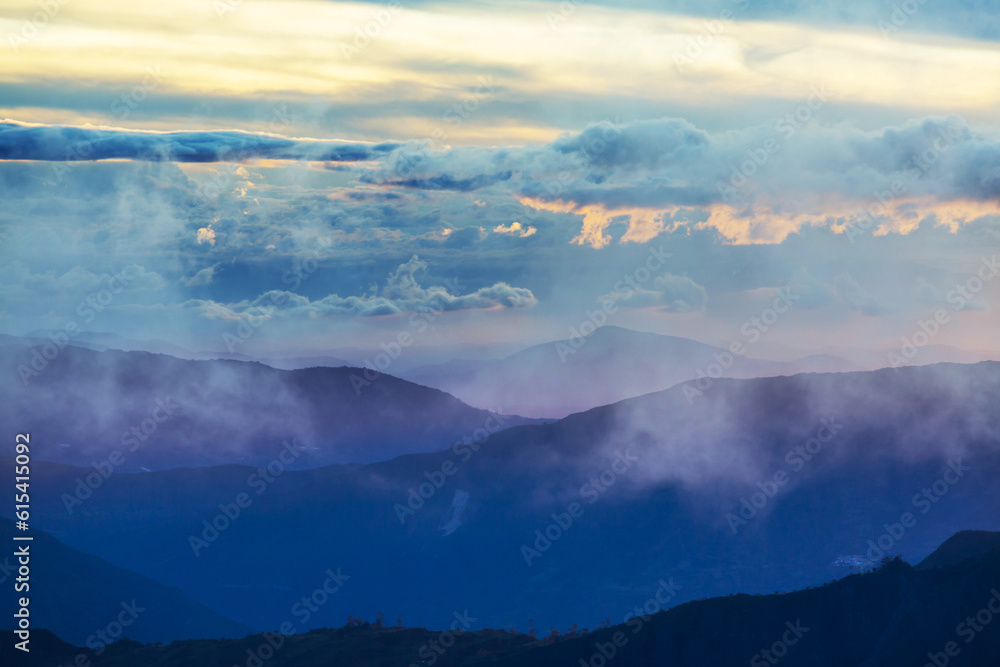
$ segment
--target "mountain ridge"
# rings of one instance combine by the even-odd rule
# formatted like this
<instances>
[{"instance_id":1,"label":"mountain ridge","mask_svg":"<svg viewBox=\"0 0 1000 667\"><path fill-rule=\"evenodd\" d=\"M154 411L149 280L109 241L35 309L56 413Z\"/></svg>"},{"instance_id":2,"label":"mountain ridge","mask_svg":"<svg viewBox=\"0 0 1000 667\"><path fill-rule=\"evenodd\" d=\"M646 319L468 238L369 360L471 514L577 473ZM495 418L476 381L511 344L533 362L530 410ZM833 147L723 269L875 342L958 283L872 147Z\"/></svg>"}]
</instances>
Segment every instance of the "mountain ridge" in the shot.
<instances>
[{"instance_id":1,"label":"mountain ridge","mask_svg":"<svg viewBox=\"0 0 1000 667\"><path fill-rule=\"evenodd\" d=\"M128 469L244 462L265 466L282 451L282 442L297 440L302 446L293 463L298 468L337 462L371 462L414 451L434 451L483 429L494 430L535 420L473 408L446 392L364 369L318 367L289 370L276 369L257 361L219 360L185 360L168 355L138 351L97 351L67 345L49 361L35 348L0 346L0 370L11 379L0 388L0 396L12 409L0 417L0 424L11 430L34 431L41 446L34 458L87 465L107 458L115 450L124 451ZM35 352L41 360L37 370L30 366ZM31 370L26 382L18 379L26 366Z\"/></svg>"},{"instance_id":2,"label":"mountain ridge","mask_svg":"<svg viewBox=\"0 0 1000 667\"><path fill-rule=\"evenodd\" d=\"M652 597L617 624L589 631L575 629L542 639L512 630L474 630L455 622L451 630L431 631L424 628L391 627L356 620L347 626L286 635L253 635L241 640L175 642L167 646L145 645L130 640L109 646L100 664L113 667L204 665L210 667L244 664L255 656L277 667L327 665L330 659L357 667L373 667L389 664L490 665L517 667L572 667L611 664L635 667L661 663L685 667L746 663L756 666L781 662L792 666L861 665L868 667L894 667L944 655L949 664L988 667L1000 652L1000 634L975 631L966 619L1000 600L995 583L1000 573L1000 550L992 550L934 570L919 570L898 559L885 562L868 574L853 574L815 588L764 596L734 595L687 602L664 610ZM67 658L85 650L69 646L51 633L36 631L35 640L51 664L51 655ZM41 657L18 663L43 665ZM14 649L4 645L0 657Z\"/></svg>"},{"instance_id":3,"label":"mountain ridge","mask_svg":"<svg viewBox=\"0 0 1000 667\"><path fill-rule=\"evenodd\" d=\"M613 606L659 578L673 576L685 586L678 600L731 593L793 590L831 579L839 556L870 553L873 560L897 552L914 561L924 558L960 525L971 529L1000 530L1000 494L993 481L1000 472L1000 363L971 364L737 380L719 379L697 396L686 396L681 386L577 414L551 424L517 426L453 448L370 464L287 471L257 492L249 478L255 471L236 466L111 476L70 514L63 500L87 473L85 469L39 467L35 523L71 545L183 590L249 626L271 628L299 591L316 586L312 579L331 567L341 567L353 579L313 621L329 627L349 613L373 616L379 610L431 626L452 612L474 591L480 619L498 628L523 623L529 614L541 624L596 623L584 610ZM210 541L204 527L243 492L253 500L233 524ZM897 538L884 533L907 513L917 520ZM940 481L946 491L932 503L919 495ZM809 453L803 449L818 433L828 441ZM293 571L281 566L289 552L301 554ZM547 531L560 536L548 545L538 534ZM567 524L571 502L583 509ZM247 580L255 583L252 591L234 588ZM191 538L208 542L194 550ZM553 527L555 515L568 529Z\"/></svg>"},{"instance_id":4,"label":"mountain ridge","mask_svg":"<svg viewBox=\"0 0 1000 667\"><path fill-rule=\"evenodd\" d=\"M191 598L178 589L111 564L99 557L67 546L44 531L33 529L30 534L30 589L24 591L31 601L30 611L33 626L42 625L66 641L86 645L106 644L107 639L96 633L111 628L104 637L117 638L122 635L111 627L113 621L129 637L149 642L167 642L182 639L230 637L241 637L253 632L252 628L229 619ZM4 595L0 605L3 628L14 629L15 600L13 595ZM15 532L13 520L0 517L0 538L10 545ZM2 563L6 568L13 556Z\"/></svg>"}]
</instances>

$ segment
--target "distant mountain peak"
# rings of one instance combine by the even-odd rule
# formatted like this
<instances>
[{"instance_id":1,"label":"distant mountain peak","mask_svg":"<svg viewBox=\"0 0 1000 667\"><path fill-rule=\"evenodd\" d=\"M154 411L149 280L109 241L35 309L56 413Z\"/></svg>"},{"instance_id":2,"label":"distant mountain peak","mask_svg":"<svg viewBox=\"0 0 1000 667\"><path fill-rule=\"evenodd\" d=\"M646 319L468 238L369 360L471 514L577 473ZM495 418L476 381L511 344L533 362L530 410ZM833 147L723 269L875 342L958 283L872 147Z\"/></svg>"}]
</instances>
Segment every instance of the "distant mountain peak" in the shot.
<instances>
[{"instance_id":1,"label":"distant mountain peak","mask_svg":"<svg viewBox=\"0 0 1000 667\"><path fill-rule=\"evenodd\" d=\"M967 559L976 557L1000 547L1000 532L977 530L964 530L956 533L944 542L939 547L916 566L917 569L926 569L953 565Z\"/></svg>"}]
</instances>

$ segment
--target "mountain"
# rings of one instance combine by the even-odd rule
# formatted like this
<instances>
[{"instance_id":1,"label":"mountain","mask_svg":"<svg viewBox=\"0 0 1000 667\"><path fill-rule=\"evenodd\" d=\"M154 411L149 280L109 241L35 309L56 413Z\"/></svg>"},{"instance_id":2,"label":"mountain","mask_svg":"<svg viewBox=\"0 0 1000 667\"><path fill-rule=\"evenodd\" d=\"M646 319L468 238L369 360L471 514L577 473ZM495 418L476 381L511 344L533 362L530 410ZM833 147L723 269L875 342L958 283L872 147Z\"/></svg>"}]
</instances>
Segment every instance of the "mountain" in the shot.
<instances>
[{"instance_id":1,"label":"mountain","mask_svg":"<svg viewBox=\"0 0 1000 667\"><path fill-rule=\"evenodd\" d=\"M110 350L148 352L168 355L182 359L197 360L224 359L242 361L259 361L275 368L290 370L318 366L358 366L340 358L320 353L306 355L298 354L255 358L254 356L234 351L195 351L161 340L141 340L131 339L107 332L82 331L75 334L68 342L71 346L100 351ZM15 336L0 334L0 345L23 345L31 347L48 344L66 338L66 334L56 330L35 330L23 336Z\"/></svg>"},{"instance_id":2,"label":"mountain","mask_svg":"<svg viewBox=\"0 0 1000 667\"><path fill-rule=\"evenodd\" d=\"M952 565L985 552L995 549L1000 549L1000 532L966 530L958 532L946 541L936 550L916 566L919 569L924 569Z\"/></svg>"},{"instance_id":3,"label":"mountain","mask_svg":"<svg viewBox=\"0 0 1000 667\"><path fill-rule=\"evenodd\" d=\"M282 455L283 465L299 468L346 462L366 463L408 453L446 449L454 441L478 433L531 421L514 416L501 416L470 407L446 393L361 369L318 367L285 371L254 362L226 360L186 360L147 352L97 351L71 346L60 349L49 347L0 346L0 372L8 380L0 385L0 401L10 409L0 414L0 426L11 432L31 432L36 442L33 458L89 466L106 460L117 450L115 467L123 470L156 469L241 462L250 465L267 465ZM299 444L288 454L283 443L294 440Z\"/></svg>"},{"instance_id":4,"label":"mountain","mask_svg":"<svg viewBox=\"0 0 1000 667\"><path fill-rule=\"evenodd\" d=\"M74 346L97 350L142 351L160 354L166 354L184 359L197 358L198 355L182 347L160 340L137 340L128 338L108 332L100 332L80 331L69 341ZM31 346L48 343L67 334L54 330L36 330L29 333L18 341L16 337L6 343L26 344Z\"/></svg>"},{"instance_id":5,"label":"mountain","mask_svg":"<svg viewBox=\"0 0 1000 667\"><path fill-rule=\"evenodd\" d=\"M334 367L353 366L348 361L327 355L318 355L316 356L306 356L271 358L261 358L259 361L274 368L286 370L293 370L305 368L320 367Z\"/></svg>"},{"instance_id":6,"label":"mountain","mask_svg":"<svg viewBox=\"0 0 1000 667\"><path fill-rule=\"evenodd\" d=\"M998 360L995 353L963 349L948 345L940 344L930 344L920 348L919 353L913 357L910 363L922 365L941 363L960 363L967 364L990 360ZM847 359L857 364L859 368L872 369L887 366L890 353L899 356L900 348L876 351L856 349L844 347L834 347L824 350L828 353Z\"/></svg>"},{"instance_id":7,"label":"mountain","mask_svg":"<svg viewBox=\"0 0 1000 667\"><path fill-rule=\"evenodd\" d=\"M122 636L145 642L162 642L199 638L243 637L254 631L250 628L226 618L190 598L179 590L112 565L102 559L68 547L44 532L33 529L29 534L34 538L29 542L13 542L14 522L0 518L0 541L11 546L0 563L0 569L13 590L19 560L11 554L26 544L30 558L29 590L19 592L30 599L29 609L32 626L49 630L70 643L93 646L102 641L96 633L114 623L128 624ZM0 628L14 629L18 595L9 589L0 599ZM118 629L112 626L109 636L118 638Z\"/></svg>"},{"instance_id":8,"label":"mountain","mask_svg":"<svg viewBox=\"0 0 1000 667\"><path fill-rule=\"evenodd\" d=\"M831 355L818 355L793 362L773 362L732 355L725 350L684 338L634 331L614 326L603 326L586 337L537 345L496 361L455 360L440 364L428 365L400 372L406 379L449 392L471 405L499 407L505 411L539 418L558 417L660 390L703 375L747 378L811 372L835 372L857 370L857 366Z\"/></svg>"},{"instance_id":9,"label":"mountain","mask_svg":"<svg viewBox=\"0 0 1000 667\"><path fill-rule=\"evenodd\" d=\"M603 610L628 609L649 597L663 578L681 584L676 602L718 595L796 590L826 582L844 572L835 565L858 557L871 563L897 553L916 563L959 528L1000 531L1000 363L978 363L740 380L720 379L692 394L684 385L577 414L551 424L516 426L447 451L410 455L368 465L340 465L283 473L265 482L260 471L234 465L101 477L95 470L34 463L32 521L68 544L175 587L246 625L273 630L289 617L293 605L339 567L351 579L296 631L341 625L348 614L402 616L410 623L435 627L466 607L487 627L523 627L533 617L538 627L598 624Z\"/></svg>"},{"instance_id":10,"label":"mountain","mask_svg":"<svg viewBox=\"0 0 1000 667\"><path fill-rule=\"evenodd\" d=\"M165 646L143 646L131 641L112 645L100 663L104 667L181 666L227 667L263 657L274 667L306 667L335 664L369 667L415 664L447 666L542 667L576 667L594 665L700 667L704 665L787 665L791 667L832 667L840 665L879 667L929 664L962 667L993 667L1000 652L1000 634L989 624L998 622L992 609L1000 608L1000 551L995 550L934 571L918 571L900 560L885 563L873 572L853 575L826 585L792 593L756 596L738 595L690 602L664 611L630 617L618 624L592 631L574 630L557 637L538 639L513 631L482 630L456 633L415 628L377 627L366 623L287 636L253 636L240 640L180 642ZM35 639L37 648L68 659L78 650L62 645L54 636L44 634ZM15 664L53 664L30 658ZM13 653L8 642L0 651L2 658Z\"/></svg>"}]
</instances>

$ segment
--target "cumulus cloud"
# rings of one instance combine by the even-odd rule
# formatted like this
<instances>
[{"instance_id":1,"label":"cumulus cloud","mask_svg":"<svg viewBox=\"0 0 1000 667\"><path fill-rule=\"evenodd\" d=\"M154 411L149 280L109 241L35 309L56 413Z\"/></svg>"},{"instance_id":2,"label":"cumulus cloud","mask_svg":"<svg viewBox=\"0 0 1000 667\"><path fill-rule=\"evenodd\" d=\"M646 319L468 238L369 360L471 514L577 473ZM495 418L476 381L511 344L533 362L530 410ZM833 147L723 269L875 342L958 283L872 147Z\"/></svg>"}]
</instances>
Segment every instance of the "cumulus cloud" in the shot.
<instances>
[{"instance_id":1,"label":"cumulus cloud","mask_svg":"<svg viewBox=\"0 0 1000 667\"><path fill-rule=\"evenodd\" d=\"M463 295L456 294L458 287L455 283L425 287L419 284L416 274L426 269L429 265L414 255L410 260L400 265L389 275L382 289L375 288L360 296L341 296L334 293L316 301L299 294L281 290L271 290L249 300L228 304L202 300L189 301L187 306L195 308L204 318L237 320L245 317L269 319L273 317L305 317L310 318L341 315L369 316L392 315L406 312L431 313L479 309L506 308L530 308L538 302L531 290L511 286L501 281Z\"/></svg>"},{"instance_id":2,"label":"cumulus cloud","mask_svg":"<svg viewBox=\"0 0 1000 667\"><path fill-rule=\"evenodd\" d=\"M509 234L516 235L521 238L526 238L534 235L537 231L536 227L530 226L525 227L519 222L515 221L509 225L505 225L501 224L494 227L493 232L501 234Z\"/></svg>"},{"instance_id":3,"label":"cumulus cloud","mask_svg":"<svg viewBox=\"0 0 1000 667\"><path fill-rule=\"evenodd\" d=\"M599 248L611 242L608 227L620 220L627 228L620 242L643 242L680 226L716 229L728 242L776 243L807 225L826 225L842 232L861 222L873 233L909 233L927 214L951 229L997 211L1000 195L1000 139L975 131L959 116L925 119L875 131L814 121L795 128L780 120L775 125L709 133L681 118L665 118L627 123L600 122L546 144L515 147L481 147L432 148L421 142L370 144L352 142L303 140L240 132L157 133L0 123L0 158L59 160L117 158L203 162L257 158L367 162L348 169L367 188L348 193L340 202L384 200L389 191L424 193L485 191L504 192L532 209L580 216L581 231L574 242ZM490 227L497 234L531 235L534 228L512 220ZM478 240L470 230L447 240L451 246ZM70 149L85 146L86 155Z\"/></svg>"},{"instance_id":4,"label":"cumulus cloud","mask_svg":"<svg viewBox=\"0 0 1000 667\"><path fill-rule=\"evenodd\" d=\"M197 230L197 244L207 243L211 245L215 245L216 239L216 233L213 229L211 223L208 226Z\"/></svg>"},{"instance_id":5,"label":"cumulus cloud","mask_svg":"<svg viewBox=\"0 0 1000 667\"><path fill-rule=\"evenodd\" d=\"M741 242L777 242L807 224L842 225L868 216L877 221L871 231L909 232L924 213L933 213L944 225L964 224L996 209L1000 198L1000 140L974 131L961 117L929 118L877 131L813 123L796 128L779 120L777 124L709 134L683 119L668 118L623 124L599 123L545 145L491 149L465 147L420 153L420 159L382 161L366 180L408 188L468 190L502 187L533 208L582 216L583 231L576 241L599 248L608 244L607 228L616 217L625 220L628 230L621 240L643 242L677 224L695 224L719 230L725 238Z\"/></svg>"}]
</instances>

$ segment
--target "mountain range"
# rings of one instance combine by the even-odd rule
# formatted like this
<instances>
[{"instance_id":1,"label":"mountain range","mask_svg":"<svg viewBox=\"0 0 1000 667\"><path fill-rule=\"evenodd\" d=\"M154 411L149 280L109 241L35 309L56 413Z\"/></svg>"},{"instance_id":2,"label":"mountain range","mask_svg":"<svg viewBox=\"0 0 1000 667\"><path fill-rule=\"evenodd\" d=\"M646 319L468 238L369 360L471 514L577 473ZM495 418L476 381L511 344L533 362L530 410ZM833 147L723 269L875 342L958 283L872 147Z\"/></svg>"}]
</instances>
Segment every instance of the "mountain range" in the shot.
<instances>
[{"instance_id":1,"label":"mountain range","mask_svg":"<svg viewBox=\"0 0 1000 667\"><path fill-rule=\"evenodd\" d=\"M373 463L285 471L267 481L262 470L232 465L133 474L114 472L89 494L79 486L98 471L36 462L34 524L70 546L181 590L233 620L262 630L278 628L301 598L339 568L352 579L298 630L341 625L347 614L401 616L409 623L438 628L458 610L469 609L482 626L511 627L533 617L540 626L597 625L603 609L627 609L672 578L681 586L676 602L716 595L789 591L829 581L845 571L837 566L898 553L917 563L957 529L1000 530L1000 494L994 482L1000 472L1000 409L1000 363L980 363L751 379L719 379L692 392L684 385L573 415L551 424L523 424L453 448Z\"/></svg>"},{"instance_id":2,"label":"mountain range","mask_svg":"<svg viewBox=\"0 0 1000 667\"><path fill-rule=\"evenodd\" d=\"M31 432L37 442L34 458L88 466L105 461L117 450L122 461L112 467L131 471L231 463L268 466L293 440L295 457L284 456L286 466L299 468L338 463L365 463L410 453L439 450L474 434L533 421L513 415L499 415L469 406L444 392L360 368L316 367L282 371L257 362L229 360L186 360L162 354L110 350L98 351L70 345L57 347L7 345L0 347L0 373L9 380L0 387L0 401L9 409L0 414L0 425L10 432Z\"/></svg>"},{"instance_id":3,"label":"mountain range","mask_svg":"<svg viewBox=\"0 0 1000 667\"><path fill-rule=\"evenodd\" d=\"M179 667L196 664L206 667L259 664L293 667L346 664L358 667L405 665L544 667L573 667L610 664L637 667L659 664L681 667L748 664L754 667L779 663L796 667L893 667L924 664L981 667L995 664L1000 651L1000 635L995 628L1000 612L1000 550L992 548L934 568L914 569L901 560L885 561L868 573L851 575L823 586L791 593L758 596L738 595L689 602L664 611L637 614L624 622L590 631L575 628L554 637L544 632L535 636L513 630L467 630L457 622L449 629L434 631L358 621L347 626L291 635L254 635L239 639L177 642L166 646L123 640L111 645L96 664L106 667ZM0 659L27 665L49 665L94 657L92 652L69 645L47 631L35 631L33 652L25 661L7 642L0 649Z\"/></svg>"},{"instance_id":4,"label":"mountain range","mask_svg":"<svg viewBox=\"0 0 1000 667\"><path fill-rule=\"evenodd\" d=\"M180 591L110 564L102 559L66 546L43 531L33 531L31 543L11 541L16 533L13 521L0 517L0 539L7 545L28 546L31 570L27 582L30 588L20 591L32 601L29 608L34 622L53 632L63 640L92 648L126 636L142 642L163 642L199 638L244 637L252 631L250 627L231 621L192 599ZM0 579L12 588L19 564L17 556L6 554L0 562ZM4 627L10 627L17 608L16 595L5 595L0 598L0 613L4 619ZM113 626L106 632L113 621L124 626L124 633ZM103 638L98 632L106 630Z\"/></svg>"},{"instance_id":5,"label":"mountain range","mask_svg":"<svg viewBox=\"0 0 1000 667\"><path fill-rule=\"evenodd\" d=\"M589 335L533 346L497 361L459 360L422 366L401 372L401 376L412 381L444 390L472 405L499 405L506 411L534 417L559 417L667 388L702 376L743 378L794 374L802 372L836 372L859 369L854 364L830 355L809 356L792 362L777 362L750 358L686 338L634 331L607 324Z\"/></svg>"}]
</instances>

